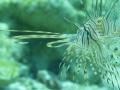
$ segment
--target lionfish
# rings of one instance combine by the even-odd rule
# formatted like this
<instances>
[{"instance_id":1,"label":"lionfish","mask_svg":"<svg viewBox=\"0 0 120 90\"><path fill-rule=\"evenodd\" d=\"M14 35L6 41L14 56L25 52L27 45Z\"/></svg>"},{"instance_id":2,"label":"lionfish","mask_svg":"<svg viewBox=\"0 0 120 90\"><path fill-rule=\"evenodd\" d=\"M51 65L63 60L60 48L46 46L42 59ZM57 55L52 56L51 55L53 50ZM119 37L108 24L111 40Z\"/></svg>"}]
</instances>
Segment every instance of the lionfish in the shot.
<instances>
[{"instance_id":1,"label":"lionfish","mask_svg":"<svg viewBox=\"0 0 120 90\"><path fill-rule=\"evenodd\" d=\"M86 14L87 22L83 24L83 27L80 27L80 25L76 23L74 23L70 21L65 18L66 20L74 25L78 28L77 33L78 34L65 34L57 33L42 31L37 31L17 30L0 30L1 31L20 32L24 32L37 33L41 35L22 35L14 36L6 38L4 39L13 38L15 43L23 44L27 44L29 42L20 42L19 40L25 39L36 38L54 38L58 39L58 40L50 42L47 43L47 46L50 47L61 47L66 45L68 46L64 54L63 60L61 62L59 66L59 67L63 68L66 64L67 66L66 71L66 75L72 63L75 62L75 68L73 76L73 80L76 73L76 72L80 73L79 72L82 64L84 68L84 75L85 83L88 76L86 61L87 63L88 61L91 68L91 69L95 75L98 74L99 74L103 82L105 82L109 85L113 85L112 86L114 89L116 84L118 86L116 87L120 90L120 84L119 80L120 76L118 71L116 67L117 63L119 63L120 56L120 52L119 48L120 42L119 43L120 36L119 38L120 32L119 23L116 22L112 17L114 13L113 12L115 6L118 1L119 0L112 0L108 2L108 0L92 0L92 6L91 4L92 9L92 13L89 13L84 5L82 1L80 1L83 7ZM109 10L106 10L105 7L108 3L109 7ZM68 62L68 66L67 64ZM97 71L96 69L97 67Z\"/></svg>"}]
</instances>

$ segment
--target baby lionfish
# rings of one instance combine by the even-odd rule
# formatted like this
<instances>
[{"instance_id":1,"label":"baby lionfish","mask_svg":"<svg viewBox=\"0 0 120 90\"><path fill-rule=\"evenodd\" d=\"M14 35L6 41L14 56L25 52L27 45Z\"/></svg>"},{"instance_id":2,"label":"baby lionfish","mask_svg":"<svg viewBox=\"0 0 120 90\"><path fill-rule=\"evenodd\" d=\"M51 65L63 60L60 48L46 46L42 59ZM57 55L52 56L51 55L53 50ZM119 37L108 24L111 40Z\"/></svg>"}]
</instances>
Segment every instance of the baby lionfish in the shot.
<instances>
[{"instance_id":1,"label":"baby lionfish","mask_svg":"<svg viewBox=\"0 0 120 90\"><path fill-rule=\"evenodd\" d=\"M73 24L78 27L77 34L63 34L50 32L40 31L31 31L23 30L25 31L17 30L0 30L1 31L21 32L29 32L38 33L41 35L22 35L10 37L6 38L6 39L10 38L14 38L14 42L22 44L26 44L28 42L22 42L18 41L21 39L40 38L56 38L60 40L49 42L47 44L48 47L60 47L66 45L68 45L68 48L67 48L62 61L59 66L63 68L67 63L69 63L66 70L66 74L70 67L73 62L75 62L75 69L73 77L73 80L76 72L76 71L79 73L82 63L84 67L84 73L85 83L88 76L86 61L87 63L88 61L91 68L91 69L94 73L96 76L97 72L100 76L103 82L105 82L109 85L113 85L112 86L114 89L117 88L120 90L120 84L119 80L120 76L118 71L116 67L117 63L119 63L120 55L119 44L120 46L120 29L118 23L114 20L113 19L113 12L114 8L118 1L119 0L95 0L91 0L92 4L91 6L92 8L92 13L89 13L85 7L82 1L81 0L81 5L82 5L86 14L86 18L89 20L87 22L83 24L83 27L80 27L77 23L73 23L65 19L69 22ZM109 6L109 10L108 10L104 8L108 5ZM96 65L97 69L96 71L95 67Z\"/></svg>"}]
</instances>

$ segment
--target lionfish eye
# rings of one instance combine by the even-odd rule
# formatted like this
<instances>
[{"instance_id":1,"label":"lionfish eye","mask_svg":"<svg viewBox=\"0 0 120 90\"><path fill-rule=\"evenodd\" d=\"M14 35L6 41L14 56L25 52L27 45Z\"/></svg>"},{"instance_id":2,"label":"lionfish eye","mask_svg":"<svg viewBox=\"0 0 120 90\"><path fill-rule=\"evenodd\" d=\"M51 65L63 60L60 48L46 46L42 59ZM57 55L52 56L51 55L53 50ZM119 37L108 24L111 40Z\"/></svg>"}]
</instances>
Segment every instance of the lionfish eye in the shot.
<instances>
[{"instance_id":1,"label":"lionfish eye","mask_svg":"<svg viewBox=\"0 0 120 90\"><path fill-rule=\"evenodd\" d=\"M117 51L118 49L118 47L115 47L114 51Z\"/></svg>"},{"instance_id":2,"label":"lionfish eye","mask_svg":"<svg viewBox=\"0 0 120 90\"><path fill-rule=\"evenodd\" d=\"M87 32L87 37L89 34L89 32Z\"/></svg>"}]
</instances>

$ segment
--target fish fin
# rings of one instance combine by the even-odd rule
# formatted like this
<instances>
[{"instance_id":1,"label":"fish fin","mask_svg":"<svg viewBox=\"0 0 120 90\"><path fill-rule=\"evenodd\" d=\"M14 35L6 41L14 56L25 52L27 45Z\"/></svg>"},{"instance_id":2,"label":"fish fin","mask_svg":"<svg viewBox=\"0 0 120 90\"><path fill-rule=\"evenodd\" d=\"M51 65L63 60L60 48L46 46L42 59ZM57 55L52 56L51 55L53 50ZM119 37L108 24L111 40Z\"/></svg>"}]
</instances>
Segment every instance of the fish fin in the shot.
<instances>
[{"instance_id":1,"label":"fish fin","mask_svg":"<svg viewBox=\"0 0 120 90\"><path fill-rule=\"evenodd\" d=\"M34 33L38 33L41 35L22 35L14 36L1 39L3 40L13 38L14 38L14 42L20 44L26 44L29 42L22 42L18 40L29 39L40 38L44 39L42 38L46 39L44 38L55 39L62 39L64 40L59 40L51 42L50 42L46 45L49 47L59 47L70 44L68 42L75 37L76 37L76 34L63 34L50 32L40 31L32 31L22 30L24 31L18 30L0 30L0 31L4 31L17 32L29 32L30 34L30 32ZM59 43L64 43L58 46L54 46L51 44L58 44Z\"/></svg>"},{"instance_id":2,"label":"fish fin","mask_svg":"<svg viewBox=\"0 0 120 90\"><path fill-rule=\"evenodd\" d=\"M61 47L65 45L69 45L70 43L70 39L64 39L62 40L53 41L46 44L48 45L46 46L51 47ZM58 44L59 45L54 45L54 44Z\"/></svg>"}]
</instances>

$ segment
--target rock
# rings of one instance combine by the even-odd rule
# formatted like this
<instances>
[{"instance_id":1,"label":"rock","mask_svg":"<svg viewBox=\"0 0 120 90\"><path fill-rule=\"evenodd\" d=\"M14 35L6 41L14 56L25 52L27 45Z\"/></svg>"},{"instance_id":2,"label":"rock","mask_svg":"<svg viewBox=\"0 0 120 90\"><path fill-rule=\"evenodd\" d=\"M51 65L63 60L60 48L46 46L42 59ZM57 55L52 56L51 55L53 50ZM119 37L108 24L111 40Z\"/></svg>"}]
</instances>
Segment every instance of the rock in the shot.
<instances>
[{"instance_id":1,"label":"rock","mask_svg":"<svg viewBox=\"0 0 120 90\"><path fill-rule=\"evenodd\" d=\"M20 74L20 70L18 66L17 62L16 62L13 60L8 59L10 60L4 60L0 59L0 87L4 87L8 85L13 82L15 82L18 78Z\"/></svg>"},{"instance_id":2,"label":"rock","mask_svg":"<svg viewBox=\"0 0 120 90\"><path fill-rule=\"evenodd\" d=\"M5 90L49 90L44 84L40 83L37 81L30 78L20 77L22 78L18 78L20 79L16 82L11 84L7 87L6 86Z\"/></svg>"}]
</instances>

